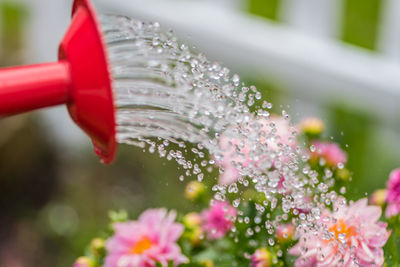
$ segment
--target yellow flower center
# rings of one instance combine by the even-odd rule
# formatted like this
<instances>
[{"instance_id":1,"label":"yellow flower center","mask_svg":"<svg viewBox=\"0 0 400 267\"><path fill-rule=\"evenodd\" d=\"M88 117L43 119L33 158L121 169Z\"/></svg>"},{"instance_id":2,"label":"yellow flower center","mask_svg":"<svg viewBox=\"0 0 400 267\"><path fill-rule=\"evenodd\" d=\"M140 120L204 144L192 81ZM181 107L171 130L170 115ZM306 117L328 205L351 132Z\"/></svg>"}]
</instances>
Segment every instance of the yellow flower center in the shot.
<instances>
[{"instance_id":1,"label":"yellow flower center","mask_svg":"<svg viewBox=\"0 0 400 267\"><path fill-rule=\"evenodd\" d=\"M153 245L152 241L146 236L144 236L130 249L130 252L133 254L141 254L145 251L151 248Z\"/></svg>"},{"instance_id":2,"label":"yellow flower center","mask_svg":"<svg viewBox=\"0 0 400 267\"><path fill-rule=\"evenodd\" d=\"M330 232L335 234L335 238L342 243L347 242L345 241L350 242L349 239L350 237L355 235L356 233L356 228L353 226L348 227L344 221L343 219L339 219L337 223L330 227L329 230Z\"/></svg>"}]
</instances>

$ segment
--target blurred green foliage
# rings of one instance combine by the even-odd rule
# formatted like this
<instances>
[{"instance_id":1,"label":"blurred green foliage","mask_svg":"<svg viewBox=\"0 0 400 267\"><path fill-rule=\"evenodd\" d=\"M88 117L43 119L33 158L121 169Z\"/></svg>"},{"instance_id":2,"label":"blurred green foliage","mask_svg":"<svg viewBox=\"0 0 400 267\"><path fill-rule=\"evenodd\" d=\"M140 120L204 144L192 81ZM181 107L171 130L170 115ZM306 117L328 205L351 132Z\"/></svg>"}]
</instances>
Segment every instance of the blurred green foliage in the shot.
<instances>
[{"instance_id":1,"label":"blurred green foliage","mask_svg":"<svg viewBox=\"0 0 400 267\"><path fill-rule=\"evenodd\" d=\"M278 11L280 2L280 0L248 0L248 9L250 13L264 17L273 20L279 20L279 15Z\"/></svg>"},{"instance_id":2,"label":"blurred green foliage","mask_svg":"<svg viewBox=\"0 0 400 267\"><path fill-rule=\"evenodd\" d=\"M342 22L342 33L341 38L346 42L360 46L372 50L376 49L376 43L379 31L379 22L381 10L384 0L344 0L344 6Z\"/></svg>"},{"instance_id":3,"label":"blurred green foliage","mask_svg":"<svg viewBox=\"0 0 400 267\"><path fill-rule=\"evenodd\" d=\"M26 20L27 15L27 11L24 5L10 1L2 1L0 4L0 34L1 32L0 41L0 65L3 66L13 65L22 62L22 50L24 43L24 31Z\"/></svg>"},{"instance_id":4,"label":"blurred green foliage","mask_svg":"<svg viewBox=\"0 0 400 267\"><path fill-rule=\"evenodd\" d=\"M381 16L381 11L385 1L383 0L343 0L342 16L337 21L340 27L340 38L345 42L369 49L374 50L377 48L377 38L379 34L379 29ZM247 0L248 11L253 14L275 21L281 21L279 9L283 2L283 0Z\"/></svg>"},{"instance_id":5,"label":"blurred green foliage","mask_svg":"<svg viewBox=\"0 0 400 267\"><path fill-rule=\"evenodd\" d=\"M385 139L382 135L382 126L372 113L365 111L361 111L341 104L331 105L330 112L330 120L331 136L345 148L349 156L348 163L348 168L353 172L353 181L348 189L347 196L356 199L363 197L366 193L370 193L377 188L384 188L391 170L397 167L399 163L397 155L394 153L393 148Z\"/></svg>"}]
</instances>

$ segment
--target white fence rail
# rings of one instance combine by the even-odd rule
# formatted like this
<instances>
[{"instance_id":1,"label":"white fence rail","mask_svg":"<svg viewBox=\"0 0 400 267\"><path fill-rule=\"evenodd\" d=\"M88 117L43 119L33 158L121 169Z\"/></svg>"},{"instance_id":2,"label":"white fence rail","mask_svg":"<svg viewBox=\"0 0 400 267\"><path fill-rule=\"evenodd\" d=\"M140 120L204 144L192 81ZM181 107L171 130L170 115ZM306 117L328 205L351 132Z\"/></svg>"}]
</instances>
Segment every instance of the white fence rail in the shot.
<instances>
[{"instance_id":1,"label":"white fence rail","mask_svg":"<svg viewBox=\"0 0 400 267\"><path fill-rule=\"evenodd\" d=\"M400 79L399 42L400 1L394 0L388 2L386 20L383 24L386 30L382 37L381 47L384 53L376 53L344 43L336 39L339 25L340 9L340 1L316 0L285 0L280 12L287 24L280 24L246 14L243 10L238 10L210 1L188 0L184 1L168 0L97 0L98 7L104 11L129 15L144 20L158 21L168 27L172 27L179 36L186 40L189 35L190 42L213 58L224 62L235 69L245 73L255 73L275 79L298 95L320 103L329 102L336 99L347 102L352 105L370 110L391 124L395 121L399 122Z\"/></svg>"},{"instance_id":2,"label":"white fence rail","mask_svg":"<svg viewBox=\"0 0 400 267\"><path fill-rule=\"evenodd\" d=\"M400 64L400 0L387 0L383 1L384 5L383 11L381 15L382 22L381 25L381 34L379 43L381 51L387 56L387 60L397 62L395 63Z\"/></svg>"}]
</instances>

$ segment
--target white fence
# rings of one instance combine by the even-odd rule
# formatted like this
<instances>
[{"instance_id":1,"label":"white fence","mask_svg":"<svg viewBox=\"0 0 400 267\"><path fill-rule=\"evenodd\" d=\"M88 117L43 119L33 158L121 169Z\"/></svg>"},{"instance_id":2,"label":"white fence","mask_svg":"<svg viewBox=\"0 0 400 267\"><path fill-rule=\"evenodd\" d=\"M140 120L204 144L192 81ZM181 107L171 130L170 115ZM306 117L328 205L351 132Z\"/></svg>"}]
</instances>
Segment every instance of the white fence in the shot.
<instances>
[{"instance_id":1,"label":"white fence","mask_svg":"<svg viewBox=\"0 0 400 267\"><path fill-rule=\"evenodd\" d=\"M100 11L124 14L144 20L159 21L162 25L173 28L182 39L187 39L212 58L224 62L229 66L243 73L254 73L277 80L280 84L289 89L300 99L309 99L313 102L323 104L335 99L375 113L388 123L393 125L393 121L399 122L400 78L400 7L400 0L386 0L386 6L382 9L385 14L380 16L383 20L379 46L380 54L341 42L337 37L340 24L342 1L322 0L284 0L279 11L282 20L288 23L280 24L247 14L240 5L240 1L216 0L212 1L196 0L97 0L97 5Z\"/></svg>"}]
</instances>

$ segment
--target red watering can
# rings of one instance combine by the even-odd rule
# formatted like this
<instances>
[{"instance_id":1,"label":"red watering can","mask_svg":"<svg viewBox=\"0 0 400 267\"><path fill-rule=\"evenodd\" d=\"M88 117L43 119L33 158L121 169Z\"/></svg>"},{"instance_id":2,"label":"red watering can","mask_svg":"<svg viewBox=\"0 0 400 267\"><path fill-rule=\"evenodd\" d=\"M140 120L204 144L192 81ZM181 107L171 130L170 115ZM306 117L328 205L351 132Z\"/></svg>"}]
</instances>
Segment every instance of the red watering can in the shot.
<instances>
[{"instance_id":1,"label":"red watering can","mask_svg":"<svg viewBox=\"0 0 400 267\"><path fill-rule=\"evenodd\" d=\"M89 0L75 0L72 9L72 22L59 47L59 61L57 62L0 69L0 117L12 115L41 108L63 104L67 105L70 115L77 125L90 136L94 145L96 154L100 157L103 163L111 163L115 156L116 150L115 127L115 118L111 78L101 32L94 9Z\"/></svg>"}]
</instances>

